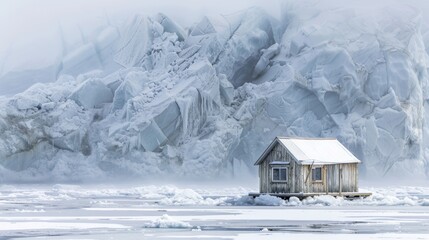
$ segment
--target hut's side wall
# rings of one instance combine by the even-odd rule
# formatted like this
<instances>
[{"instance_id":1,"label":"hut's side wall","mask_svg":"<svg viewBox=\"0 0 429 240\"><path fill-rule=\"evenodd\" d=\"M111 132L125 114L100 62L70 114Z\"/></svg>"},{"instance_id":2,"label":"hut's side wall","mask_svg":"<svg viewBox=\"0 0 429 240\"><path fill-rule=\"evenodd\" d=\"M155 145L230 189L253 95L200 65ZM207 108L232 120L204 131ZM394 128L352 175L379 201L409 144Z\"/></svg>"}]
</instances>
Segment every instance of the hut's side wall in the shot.
<instances>
[{"instance_id":1,"label":"hut's side wall","mask_svg":"<svg viewBox=\"0 0 429 240\"><path fill-rule=\"evenodd\" d=\"M326 192L326 173L325 175L326 170L326 166L322 166L314 165L315 166L307 165L302 165L303 177L303 192L308 192L306 193L313 192L317 192L315 193L322 192ZM322 182L313 182L312 179L312 173L311 171L312 167L322 167Z\"/></svg>"},{"instance_id":2,"label":"hut's side wall","mask_svg":"<svg viewBox=\"0 0 429 240\"><path fill-rule=\"evenodd\" d=\"M319 166L322 167L322 182L313 182L311 172L312 165L302 165L302 172L304 176L303 183L303 192L314 192L318 193L327 192L358 192L358 166L357 162L352 164L343 164L327 165ZM316 165L312 166L316 168Z\"/></svg>"},{"instance_id":3,"label":"hut's side wall","mask_svg":"<svg viewBox=\"0 0 429 240\"><path fill-rule=\"evenodd\" d=\"M260 193L283 193L298 192L296 186L300 184L299 176L296 175L296 167L298 166L289 153L282 145L277 142L273 148L270 152L262 162L259 168L260 180ZM272 167L288 167L288 182L272 182ZM277 164L279 162L285 162L285 164ZM269 164L276 161L275 165Z\"/></svg>"},{"instance_id":4,"label":"hut's side wall","mask_svg":"<svg viewBox=\"0 0 429 240\"><path fill-rule=\"evenodd\" d=\"M355 164L342 164L341 167L341 174L342 172L341 179L341 191L344 192L357 192L358 190L358 164L354 163Z\"/></svg>"}]
</instances>

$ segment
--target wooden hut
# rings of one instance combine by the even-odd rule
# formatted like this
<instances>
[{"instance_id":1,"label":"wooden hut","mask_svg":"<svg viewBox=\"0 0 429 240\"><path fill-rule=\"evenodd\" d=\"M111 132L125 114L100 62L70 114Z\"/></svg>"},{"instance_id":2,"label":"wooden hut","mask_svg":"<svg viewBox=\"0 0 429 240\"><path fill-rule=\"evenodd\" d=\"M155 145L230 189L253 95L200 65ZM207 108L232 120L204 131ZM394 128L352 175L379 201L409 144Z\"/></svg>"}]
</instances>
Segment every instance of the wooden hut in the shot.
<instances>
[{"instance_id":1,"label":"wooden hut","mask_svg":"<svg viewBox=\"0 0 429 240\"><path fill-rule=\"evenodd\" d=\"M301 198L310 196L326 194L333 195L340 195L348 197L367 196L371 194L358 192L358 164L361 162L336 139L332 138L302 138L276 137L255 163L259 167L260 193L254 193L249 195L256 196L263 194L268 194L282 197L286 197L296 196Z\"/></svg>"}]
</instances>

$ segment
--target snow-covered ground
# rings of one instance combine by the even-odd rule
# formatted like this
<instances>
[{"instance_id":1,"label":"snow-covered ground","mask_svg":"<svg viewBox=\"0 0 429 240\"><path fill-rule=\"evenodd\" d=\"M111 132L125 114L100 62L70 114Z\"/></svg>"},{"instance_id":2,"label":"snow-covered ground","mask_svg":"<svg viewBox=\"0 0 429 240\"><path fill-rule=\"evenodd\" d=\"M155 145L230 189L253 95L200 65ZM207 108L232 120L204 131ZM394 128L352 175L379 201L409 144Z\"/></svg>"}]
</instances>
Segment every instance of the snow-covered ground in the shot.
<instances>
[{"instance_id":1,"label":"snow-covered ground","mask_svg":"<svg viewBox=\"0 0 429 240\"><path fill-rule=\"evenodd\" d=\"M349 200L324 196L303 200L293 199L286 201L271 196L263 196L253 199L245 195L254 189L239 187L223 188L195 186L191 188L163 185L122 185L109 186L104 185L1 185L0 190L0 239L37 239L49 237L53 239L190 239L309 239L315 233L318 239L429 239L429 187L406 187L366 188L361 190L374 192L373 196L366 199Z\"/></svg>"}]
</instances>

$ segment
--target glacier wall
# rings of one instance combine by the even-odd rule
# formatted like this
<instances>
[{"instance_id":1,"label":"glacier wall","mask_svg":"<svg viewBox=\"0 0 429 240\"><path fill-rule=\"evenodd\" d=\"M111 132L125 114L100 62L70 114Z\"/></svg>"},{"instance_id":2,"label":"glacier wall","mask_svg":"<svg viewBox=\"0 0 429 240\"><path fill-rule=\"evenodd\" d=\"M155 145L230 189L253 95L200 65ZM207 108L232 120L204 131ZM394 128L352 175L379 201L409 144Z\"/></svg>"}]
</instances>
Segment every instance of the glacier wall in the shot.
<instances>
[{"instance_id":1,"label":"glacier wall","mask_svg":"<svg viewBox=\"0 0 429 240\"><path fill-rule=\"evenodd\" d=\"M428 56L426 49L427 29L422 20L422 13L412 8L384 8L367 13L367 9L349 8L332 8L317 12L297 10L297 6L283 8L282 19L276 19L256 7L230 15L215 17L205 17L190 27L181 26L164 14L149 17L140 15L134 16L118 31L109 27L93 43L82 46L62 61L63 72L55 82L38 83L23 92L0 99L0 181L61 181L90 180L115 177L128 178L149 178L158 177L215 179L226 176L257 175L253 163L275 136L336 137L363 161L360 174L365 178L380 178L384 177L423 178L429 174L427 106Z\"/></svg>"}]
</instances>

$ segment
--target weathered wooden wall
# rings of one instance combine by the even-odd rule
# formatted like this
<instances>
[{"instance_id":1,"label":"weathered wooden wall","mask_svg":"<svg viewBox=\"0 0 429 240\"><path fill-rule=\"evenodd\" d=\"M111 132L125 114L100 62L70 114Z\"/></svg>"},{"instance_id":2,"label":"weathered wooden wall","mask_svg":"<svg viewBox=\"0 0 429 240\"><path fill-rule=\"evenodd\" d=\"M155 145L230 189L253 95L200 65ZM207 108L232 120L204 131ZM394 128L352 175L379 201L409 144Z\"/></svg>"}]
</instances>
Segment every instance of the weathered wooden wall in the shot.
<instances>
[{"instance_id":1,"label":"weathered wooden wall","mask_svg":"<svg viewBox=\"0 0 429 240\"><path fill-rule=\"evenodd\" d=\"M334 192L340 192L340 186L341 188L341 192L358 192L358 163L353 164L348 164L330 165L328 169L329 183L328 181L329 191Z\"/></svg>"},{"instance_id":2,"label":"weathered wooden wall","mask_svg":"<svg viewBox=\"0 0 429 240\"><path fill-rule=\"evenodd\" d=\"M300 169L289 152L283 146L276 142L275 145L271 151L266 157L264 161L261 164L259 169L260 179L260 193L278 193L301 192L295 187L302 185L301 182ZM272 182L272 167L288 167L288 182ZM273 162L285 162L284 165L275 164L275 165L269 164Z\"/></svg>"},{"instance_id":3,"label":"weathered wooden wall","mask_svg":"<svg viewBox=\"0 0 429 240\"><path fill-rule=\"evenodd\" d=\"M302 166L304 178L304 185L303 192L317 192L315 193L324 192L358 192L358 167L356 162L352 164L338 164L326 165L322 166L322 182L313 182L312 180L311 171L312 165L306 165ZM316 167L316 165L312 166Z\"/></svg>"}]
</instances>

